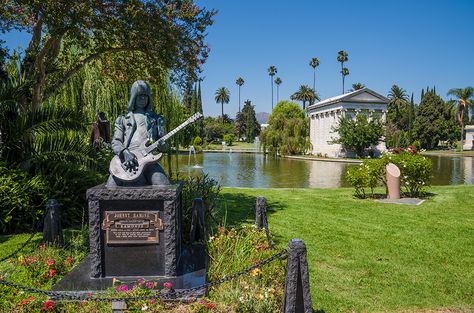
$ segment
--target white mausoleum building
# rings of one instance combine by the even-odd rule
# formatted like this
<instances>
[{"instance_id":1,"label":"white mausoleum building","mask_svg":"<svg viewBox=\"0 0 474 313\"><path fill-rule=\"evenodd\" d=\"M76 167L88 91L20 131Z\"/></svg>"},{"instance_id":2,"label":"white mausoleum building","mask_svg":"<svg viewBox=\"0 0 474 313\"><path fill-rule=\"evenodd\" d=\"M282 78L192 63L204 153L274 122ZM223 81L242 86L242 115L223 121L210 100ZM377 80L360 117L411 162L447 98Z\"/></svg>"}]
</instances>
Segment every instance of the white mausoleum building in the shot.
<instances>
[{"instance_id":1,"label":"white mausoleum building","mask_svg":"<svg viewBox=\"0 0 474 313\"><path fill-rule=\"evenodd\" d=\"M384 122L386 114L389 100L385 97L367 88L363 88L355 91L327 99L323 100L308 107L310 122L310 139L312 146L312 154L330 157L352 157L356 154L352 151L347 151L339 144L333 144L332 141L338 137L337 132L333 132L332 128L337 126L341 116L348 116L354 118L358 114L366 114L369 118L372 116L379 116ZM381 141L375 148L376 155L386 150L385 142Z\"/></svg>"}]
</instances>

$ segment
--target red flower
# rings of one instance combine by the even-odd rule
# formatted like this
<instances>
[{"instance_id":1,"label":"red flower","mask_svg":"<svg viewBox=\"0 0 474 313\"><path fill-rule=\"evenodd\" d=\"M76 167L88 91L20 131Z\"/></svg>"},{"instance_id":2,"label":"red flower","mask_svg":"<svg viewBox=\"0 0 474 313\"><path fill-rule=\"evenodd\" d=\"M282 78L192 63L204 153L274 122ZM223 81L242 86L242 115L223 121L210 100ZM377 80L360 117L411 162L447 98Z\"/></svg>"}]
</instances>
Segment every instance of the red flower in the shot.
<instances>
[{"instance_id":1,"label":"red flower","mask_svg":"<svg viewBox=\"0 0 474 313\"><path fill-rule=\"evenodd\" d=\"M163 282L163 287L167 289L171 289L173 288L173 284L170 282L165 282L164 284Z\"/></svg>"},{"instance_id":2,"label":"red flower","mask_svg":"<svg viewBox=\"0 0 474 313\"><path fill-rule=\"evenodd\" d=\"M56 270L54 269L50 269L48 273L48 277L54 277L56 274Z\"/></svg>"},{"instance_id":3,"label":"red flower","mask_svg":"<svg viewBox=\"0 0 474 313\"><path fill-rule=\"evenodd\" d=\"M35 300L36 298L32 296L29 297L23 300L18 304L20 305L24 305L31 301Z\"/></svg>"},{"instance_id":4,"label":"red flower","mask_svg":"<svg viewBox=\"0 0 474 313\"><path fill-rule=\"evenodd\" d=\"M50 267L54 265L55 264L54 260L50 259L51 260L47 260L47 265Z\"/></svg>"},{"instance_id":5,"label":"red flower","mask_svg":"<svg viewBox=\"0 0 474 313\"><path fill-rule=\"evenodd\" d=\"M54 301L50 300L49 300L45 302L44 302L41 308L41 311L50 311L54 310L54 305L55 305Z\"/></svg>"}]
</instances>

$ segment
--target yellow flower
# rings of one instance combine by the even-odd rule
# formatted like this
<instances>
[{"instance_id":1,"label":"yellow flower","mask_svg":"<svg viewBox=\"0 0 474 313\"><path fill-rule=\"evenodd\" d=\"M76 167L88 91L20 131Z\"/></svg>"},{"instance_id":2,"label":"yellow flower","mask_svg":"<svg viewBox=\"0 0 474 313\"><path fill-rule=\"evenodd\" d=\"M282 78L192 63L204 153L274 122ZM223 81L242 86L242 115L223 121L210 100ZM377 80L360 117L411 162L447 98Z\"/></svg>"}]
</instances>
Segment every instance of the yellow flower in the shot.
<instances>
[{"instance_id":1,"label":"yellow flower","mask_svg":"<svg viewBox=\"0 0 474 313\"><path fill-rule=\"evenodd\" d=\"M251 276L255 277L261 274L263 272L258 268L256 268L252 270L250 274L251 274Z\"/></svg>"}]
</instances>

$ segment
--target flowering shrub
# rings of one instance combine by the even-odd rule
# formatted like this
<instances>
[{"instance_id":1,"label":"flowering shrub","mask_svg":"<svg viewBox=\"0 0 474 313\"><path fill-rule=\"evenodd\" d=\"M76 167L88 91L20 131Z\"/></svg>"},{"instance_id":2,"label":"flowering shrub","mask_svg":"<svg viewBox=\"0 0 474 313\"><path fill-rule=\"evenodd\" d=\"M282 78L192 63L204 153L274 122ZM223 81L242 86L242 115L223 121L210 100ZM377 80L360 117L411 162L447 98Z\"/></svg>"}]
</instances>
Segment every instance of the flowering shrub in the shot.
<instances>
[{"instance_id":1,"label":"flowering shrub","mask_svg":"<svg viewBox=\"0 0 474 313\"><path fill-rule=\"evenodd\" d=\"M429 184L431 176L431 161L417 153L416 147L410 145L406 151L402 148L393 151L394 153L389 153L385 154L379 159L364 160L364 162L357 167L353 167L348 170L346 176L347 179L355 189L355 193L356 197L363 198L367 197L365 189L370 188L372 198L374 195L374 187L379 186L386 185L386 176L385 167L388 163L392 163L398 166L401 172L401 185L405 192L405 196L414 197L422 196L426 188Z\"/></svg>"}]
</instances>

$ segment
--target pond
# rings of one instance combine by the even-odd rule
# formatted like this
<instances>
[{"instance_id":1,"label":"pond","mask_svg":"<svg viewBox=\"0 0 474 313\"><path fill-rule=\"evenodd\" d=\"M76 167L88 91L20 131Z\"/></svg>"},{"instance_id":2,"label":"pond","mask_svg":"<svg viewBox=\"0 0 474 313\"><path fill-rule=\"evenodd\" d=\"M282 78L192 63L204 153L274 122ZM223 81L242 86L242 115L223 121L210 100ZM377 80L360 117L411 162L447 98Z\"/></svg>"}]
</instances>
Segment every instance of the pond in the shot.
<instances>
[{"instance_id":1,"label":"pond","mask_svg":"<svg viewBox=\"0 0 474 313\"><path fill-rule=\"evenodd\" d=\"M176 171L176 164L180 176L193 175L203 172L208 174L220 182L222 186L231 187L272 188L325 188L350 187L345 178L345 173L349 167L359 165L349 163L301 160L269 157L261 154L233 153L203 153L195 156L181 155L177 156L178 164L173 156L173 167ZM425 156L432 160L433 166L432 185L473 184L474 157Z\"/></svg>"}]
</instances>

